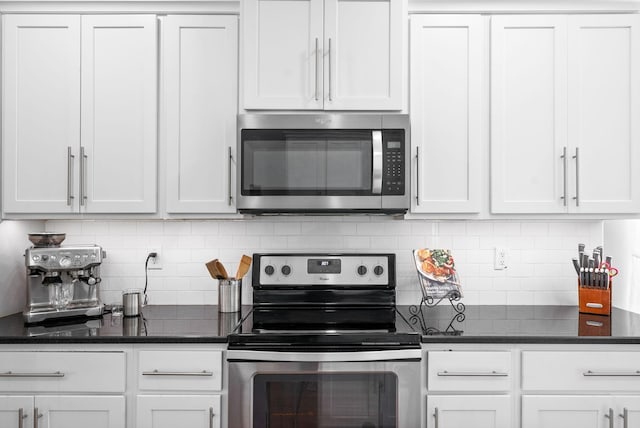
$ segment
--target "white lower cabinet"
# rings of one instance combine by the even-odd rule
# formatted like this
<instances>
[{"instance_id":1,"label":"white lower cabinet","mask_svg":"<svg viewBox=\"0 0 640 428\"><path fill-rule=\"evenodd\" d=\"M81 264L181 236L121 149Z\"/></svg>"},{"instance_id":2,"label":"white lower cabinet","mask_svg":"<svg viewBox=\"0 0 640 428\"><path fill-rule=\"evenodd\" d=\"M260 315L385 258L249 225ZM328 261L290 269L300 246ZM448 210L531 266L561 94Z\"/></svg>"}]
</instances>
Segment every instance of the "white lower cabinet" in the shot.
<instances>
[{"instance_id":1,"label":"white lower cabinet","mask_svg":"<svg viewBox=\"0 0 640 428\"><path fill-rule=\"evenodd\" d=\"M137 413L136 428L172 428L177 427L200 428L221 428L221 395L162 395L158 396L148 395L138 395L137 400Z\"/></svg>"},{"instance_id":2,"label":"white lower cabinet","mask_svg":"<svg viewBox=\"0 0 640 428\"><path fill-rule=\"evenodd\" d=\"M427 396L427 428L459 428L463 427L484 428L512 428L511 417L511 396L453 395L445 396Z\"/></svg>"},{"instance_id":3,"label":"white lower cabinet","mask_svg":"<svg viewBox=\"0 0 640 428\"><path fill-rule=\"evenodd\" d=\"M584 428L628 428L640 426L640 396L585 395L563 395L559 396L525 395L522 399L522 428L565 428L570 426Z\"/></svg>"},{"instance_id":4,"label":"white lower cabinet","mask_svg":"<svg viewBox=\"0 0 640 428\"><path fill-rule=\"evenodd\" d=\"M125 396L99 396L48 395L44 396L0 396L0 426L4 428L16 427L53 428L120 428L125 426Z\"/></svg>"}]
</instances>

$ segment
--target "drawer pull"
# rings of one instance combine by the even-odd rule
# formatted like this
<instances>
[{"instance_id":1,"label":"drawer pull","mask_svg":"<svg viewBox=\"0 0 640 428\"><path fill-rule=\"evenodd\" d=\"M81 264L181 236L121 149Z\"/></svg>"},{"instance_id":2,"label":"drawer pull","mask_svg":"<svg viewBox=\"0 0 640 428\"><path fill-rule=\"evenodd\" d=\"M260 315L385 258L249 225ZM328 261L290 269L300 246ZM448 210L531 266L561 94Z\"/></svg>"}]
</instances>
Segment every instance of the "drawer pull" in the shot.
<instances>
[{"instance_id":1,"label":"drawer pull","mask_svg":"<svg viewBox=\"0 0 640 428\"><path fill-rule=\"evenodd\" d=\"M583 373L583 376L617 376L621 377L632 376L640 376L640 370L637 370L633 372L617 372L613 371L609 372L597 372L589 370L588 371Z\"/></svg>"},{"instance_id":2,"label":"drawer pull","mask_svg":"<svg viewBox=\"0 0 640 428\"><path fill-rule=\"evenodd\" d=\"M628 428L628 409L625 407L622 414L619 414L619 417L623 418L623 428Z\"/></svg>"},{"instance_id":3,"label":"drawer pull","mask_svg":"<svg viewBox=\"0 0 640 428\"><path fill-rule=\"evenodd\" d=\"M588 302L590 303L586 303L586 307L599 309L603 308L603 304L599 303L594 303Z\"/></svg>"},{"instance_id":4,"label":"drawer pull","mask_svg":"<svg viewBox=\"0 0 640 428\"><path fill-rule=\"evenodd\" d=\"M24 410L23 408L19 408L18 413L18 428L23 428L24 426L24 419L28 418L26 417L28 416L24 414Z\"/></svg>"},{"instance_id":5,"label":"drawer pull","mask_svg":"<svg viewBox=\"0 0 640 428\"><path fill-rule=\"evenodd\" d=\"M37 377L54 378L58 378L63 377L66 375L59 371L51 373L22 373L9 371L7 372L0 373L0 377L18 378L22 377L31 378Z\"/></svg>"},{"instance_id":6,"label":"drawer pull","mask_svg":"<svg viewBox=\"0 0 640 428\"><path fill-rule=\"evenodd\" d=\"M450 372L446 370L441 372L437 372L437 376L461 376L494 377L504 377L508 376L508 373L494 371L488 372Z\"/></svg>"},{"instance_id":7,"label":"drawer pull","mask_svg":"<svg viewBox=\"0 0 640 428\"><path fill-rule=\"evenodd\" d=\"M215 415L213 407L210 407L209 410L209 427L212 428L214 427L214 419Z\"/></svg>"},{"instance_id":8,"label":"drawer pull","mask_svg":"<svg viewBox=\"0 0 640 428\"><path fill-rule=\"evenodd\" d=\"M604 414L605 418L607 418L609 422L609 428L614 428L614 412L612 408L609 408L608 414Z\"/></svg>"},{"instance_id":9,"label":"drawer pull","mask_svg":"<svg viewBox=\"0 0 640 428\"><path fill-rule=\"evenodd\" d=\"M204 370L200 372L177 372L165 371L161 371L157 370L143 372L142 374L145 376L202 376L207 377L213 376L213 372L208 371Z\"/></svg>"}]
</instances>

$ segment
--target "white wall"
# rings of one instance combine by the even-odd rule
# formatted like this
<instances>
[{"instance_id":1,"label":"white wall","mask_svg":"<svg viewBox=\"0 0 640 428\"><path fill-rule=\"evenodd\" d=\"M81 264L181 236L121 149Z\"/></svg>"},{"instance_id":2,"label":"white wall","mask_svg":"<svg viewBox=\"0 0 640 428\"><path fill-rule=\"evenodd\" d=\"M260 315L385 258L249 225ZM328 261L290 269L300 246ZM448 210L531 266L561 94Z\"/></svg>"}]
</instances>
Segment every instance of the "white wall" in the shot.
<instances>
[{"instance_id":1,"label":"white wall","mask_svg":"<svg viewBox=\"0 0 640 428\"><path fill-rule=\"evenodd\" d=\"M204 263L219 257L231 273L235 272L242 253L250 255L255 252L310 251L393 252L397 254L398 301L402 304L418 303L420 294L411 255L411 249L424 247L452 249L460 276L467 304L546 304L577 305L577 280L570 259L577 256L577 242L584 242L589 249L602 244L602 221L449 221L397 220L384 217L270 217L232 221L47 221L46 230L68 233L66 243L90 244L95 243L104 247L108 255L102 267L102 296L106 303L119 302L124 289L144 286L144 262L150 248L161 247L162 271L149 271L149 288L150 304L215 304L217 300L217 282L210 278ZM509 249L509 268L504 271L493 271L493 250L496 245ZM250 303L250 275L245 282L243 300Z\"/></svg>"},{"instance_id":2,"label":"white wall","mask_svg":"<svg viewBox=\"0 0 640 428\"><path fill-rule=\"evenodd\" d=\"M604 221L604 242L605 252L613 257L613 265L619 269L621 273L614 279L612 290L613 305L633 312L640 313L640 220Z\"/></svg>"},{"instance_id":3,"label":"white wall","mask_svg":"<svg viewBox=\"0 0 640 428\"><path fill-rule=\"evenodd\" d=\"M44 230L44 222L40 221L4 221L0 223L0 317L24 310L26 295L26 278L24 260L24 250L31 245L27 237L28 233L36 232L40 232Z\"/></svg>"}]
</instances>

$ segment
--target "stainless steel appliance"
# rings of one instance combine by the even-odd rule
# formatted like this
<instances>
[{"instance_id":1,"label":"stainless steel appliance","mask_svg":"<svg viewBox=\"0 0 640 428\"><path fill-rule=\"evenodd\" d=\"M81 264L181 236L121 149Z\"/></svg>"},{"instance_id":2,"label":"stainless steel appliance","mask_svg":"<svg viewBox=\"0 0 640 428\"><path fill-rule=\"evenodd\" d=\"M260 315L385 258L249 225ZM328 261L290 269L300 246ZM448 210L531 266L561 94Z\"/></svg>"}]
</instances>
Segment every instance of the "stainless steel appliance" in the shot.
<instances>
[{"instance_id":1,"label":"stainless steel appliance","mask_svg":"<svg viewBox=\"0 0 640 428\"><path fill-rule=\"evenodd\" d=\"M239 127L237 206L240 212L257 214L280 213L379 213L392 214L405 213L409 207L410 127L408 115L390 114L321 114L299 115L273 114L239 115L238 123Z\"/></svg>"},{"instance_id":2,"label":"stainless steel appliance","mask_svg":"<svg viewBox=\"0 0 640 428\"><path fill-rule=\"evenodd\" d=\"M49 320L71 317L93 317L102 316L103 306L99 299L98 286L101 280L100 275L100 265L106 255L100 246L93 245L87 246L61 246L60 242L38 242L38 245L25 249L25 259L27 283L27 304L23 314L26 323L37 323Z\"/></svg>"},{"instance_id":3,"label":"stainless steel appliance","mask_svg":"<svg viewBox=\"0 0 640 428\"><path fill-rule=\"evenodd\" d=\"M255 254L252 279L254 306L229 337L229 403L229 428L323 427L358 428L400 428L420 426L420 337L395 308L395 256L390 254Z\"/></svg>"}]
</instances>

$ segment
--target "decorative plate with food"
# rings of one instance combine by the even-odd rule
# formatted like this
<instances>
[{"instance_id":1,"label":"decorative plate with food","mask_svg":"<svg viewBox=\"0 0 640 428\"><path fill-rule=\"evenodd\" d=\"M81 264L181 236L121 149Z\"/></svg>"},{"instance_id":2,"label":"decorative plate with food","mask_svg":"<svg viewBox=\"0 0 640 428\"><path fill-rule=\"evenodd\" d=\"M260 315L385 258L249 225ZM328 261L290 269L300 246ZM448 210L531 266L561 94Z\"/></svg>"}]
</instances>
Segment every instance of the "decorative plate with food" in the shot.
<instances>
[{"instance_id":1,"label":"decorative plate with food","mask_svg":"<svg viewBox=\"0 0 640 428\"><path fill-rule=\"evenodd\" d=\"M449 250L443 249L425 249L414 250L414 256L417 268L420 273L429 279L439 282L444 282L451 279L455 276L455 266L453 258Z\"/></svg>"}]
</instances>

